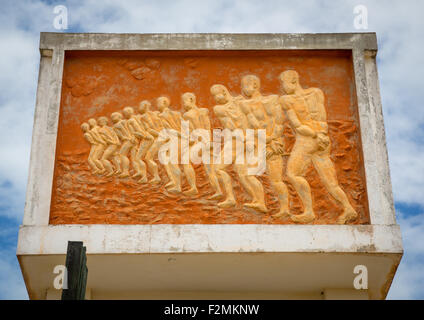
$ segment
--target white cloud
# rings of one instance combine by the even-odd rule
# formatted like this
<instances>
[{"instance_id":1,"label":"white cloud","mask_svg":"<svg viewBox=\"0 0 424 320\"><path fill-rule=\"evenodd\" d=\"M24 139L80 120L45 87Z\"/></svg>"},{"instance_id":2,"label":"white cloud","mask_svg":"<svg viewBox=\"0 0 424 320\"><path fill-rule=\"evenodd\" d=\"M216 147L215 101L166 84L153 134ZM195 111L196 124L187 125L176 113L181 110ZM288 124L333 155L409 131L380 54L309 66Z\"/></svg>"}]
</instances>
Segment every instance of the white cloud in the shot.
<instances>
[{"instance_id":1,"label":"white cloud","mask_svg":"<svg viewBox=\"0 0 424 320\"><path fill-rule=\"evenodd\" d=\"M402 233L404 250L404 255L400 264L388 295L388 299L424 299L424 245L424 211L414 216L408 216L398 211L398 223L400 224Z\"/></svg>"}]
</instances>

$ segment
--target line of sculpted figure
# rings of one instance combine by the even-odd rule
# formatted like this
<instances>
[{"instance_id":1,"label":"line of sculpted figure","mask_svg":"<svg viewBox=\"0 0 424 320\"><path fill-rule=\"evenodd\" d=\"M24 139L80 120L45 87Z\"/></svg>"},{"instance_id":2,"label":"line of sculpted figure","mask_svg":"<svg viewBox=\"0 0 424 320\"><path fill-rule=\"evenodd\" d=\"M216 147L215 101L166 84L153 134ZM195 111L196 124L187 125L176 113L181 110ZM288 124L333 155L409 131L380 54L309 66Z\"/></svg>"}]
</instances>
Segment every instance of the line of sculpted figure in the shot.
<instances>
[{"instance_id":1,"label":"line of sculpted figure","mask_svg":"<svg viewBox=\"0 0 424 320\"><path fill-rule=\"evenodd\" d=\"M279 77L283 91L282 95L262 95L260 79L254 75L247 75L241 78L241 95L233 97L224 85L216 84L211 87L210 91L216 103L213 110L223 127L224 144L222 149L219 141L218 155L214 153L211 160L211 150L216 141L211 142L212 127L208 108L198 108L195 94L190 92L182 93L181 102L184 113L171 109L169 98L162 96L156 99L157 111L153 111L150 101L142 100L137 109L126 107L120 112L113 112L110 117L112 126L108 117L92 118L81 125L84 138L90 145L88 164L93 174L109 177L114 175L123 178L130 177L130 166L132 170L131 177L141 183L159 184L162 180L156 160L165 143L178 144L178 161L161 162L169 180L165 186L168 192L193 196L198 194L196 183L196 173L193 167L193 153L210 160L202 163L212 189L210 200L219 200L218 208L231 208L236 206L232 179L228 169L232 166L243 189L251 200L242 205L262 213L268 212L265 202L264 187L257 177L249 173L249 169L259 164L247 162L244 153L249 147L238 148L239 141L246 142L248 129L265 131L266 173L272 187L278 198L279 210L273 217L278 218L288 217L296 223L312 223L316 218L313 205L310 185L305 178L306 171L312 164L328 192L343 208L343 212L337 219L337 223L344 224L351 222L358 216L338 182L335 167L330 157L331 148L323 92L317 88L304 89L300 84L298 73L292 69L281 73ZM283 180L283 173L294 188L303 204L304 212L297 215L290 213L288 188ZM295 133L295 143L290 154L284 153L283 130L284 116ZM207 133L206 147L197 148L196 139L202 138L196 132ZM259 135L250 146L255 153L259 153ZM185 176L189 186L187 191L182 192L182 176ZM289 155L285 171L283 167L283 157ZM230 133L230 139L225 138L225 131ZM182 124L189 125L186 133ZM147 181L149 173L152 180ZM170 156L169 150L166 155Z\"/></svg>"},{"instance_id":2,"label":"line of sculpted figure","mask_svg":"<svg viewBox=\"0 0 424 320\"><path fill-rule=\"evenodd\" d=\"M106 147L106 143L102 138L99 132L100 127L98 125L96 120L92 118L87 121L90 127L90 128L89 132L94 141L94 148L92 156L92 161L95 163L97 170L96 174L103 174L105 171L103 164L100 159Z\"/></svg>"},{"instance_id":3,"label":"line of sculpted figure","mask_svg":"<svg viewBox=\"0 0 424 320\"><path fill-rule=\"evenodd\" d=\"M113 124L113 128L115 132L121 141L121 147L119 150L120 165L117 169L115 173L117 175L121 178L129 177L129 169L130 161L128 157L129 154L136 145L137 140L132 134L128 128L126 120L124 120L122 113L118 112L113 112L111 117Z\"/></svg>"},{"instance_id":4,"label":"line of sculpted figure","mask_svg":"<svg viewBox=\"0 0 424 320\"><path fill-rule=\"evenodd\" d=\"M210 90L217 104L214 108L214 112L225 129L230 129L234 134L231 140L225 140L225 144L231 144L232 156L231 163L234 163L234 168L241 184L252 200L252 202L244 203L245 207L254 209L263 213L267 212L264 197L264 191L261 182L253 175L248 175L248 166L245 160L243 163L237 163L237 129L245 137L245 130L249 128L247 116L243 112L240 107L241 98L235 98L231 95L226 87L220 84L212 85ZM233 190L231 178L227 171L231 165L225 161L220 161L225 163L215 165L219 180L222 182L226 195L224 202L217 203L219 207L224 208L234 207L236 203ZM223 153L228 146L224 145ZM220 159L224 158L224 154L222 154Z\"/></svg>"},{"instance_id":5,"label":"line of sculpted figure","mask_svg":"<svg viewBox=\"0 0 424 320\"><path fill-rule=\"evenodd\" d=\"M248 120L249 128L257 130L262 129L266 131L266 171L272 186L278 197L280 206L280 211L273 217L283 217L288 216L289 212L288 197L288 191L287 187L283 181L283 157L284 153L283 132L283 116L279 101L279 96L275 95L263 96L260 91L260 79L254 75L246 75L241 79L242 93L246 97L239 102L242 110L246 115ZM257 151L257 142L255 148Z\"/></svg>"},{"instance_id":6,"label":"line of sculpted figure","mask_svg":"<svg viewBox=\"0 0 424 320\"><path fill-rule=\"evenodd\" d=\"M189 122L189 131L192 132L199 129L206 130L209 134L208 140L206 143L206 147L210 151L211 147L210 139L211 135L211 125L209 115L209 110L206 108L199 108L196 104L196 96L192 93L188 92L183 94L181 98L183 107L186 112L183 115L183 119ZM215 167L213 163L209 163L203 162L203 165L214 193L209 199L212 200L219 199L223 196L219 182L215 171ZM196 186L196 177L195 172L189 161L189 162L183 165L184 172L191 187L191 189L186 192L186 195L193 195L198 193ZM182 159L186 156L186 152L190 154L192 144L192 140L189 146L181 151L183 152ZM199 155L203 157L203 154Z\"/></svg>"},{"instance_id":7,"label":"line of sculpted figure","mask_svg":"<svg viewBox=\"0 0 424 320\"><path fill-rule=\"evenodd\" d=\"M100 126L99 132L101 137L107 144L106 149L105 149L101 158L103 165L106 170L105 176L109 177L113 175L115 171L110 161L111 159L117 169L120 167L120 158L118 155L118 151L120 146L120 142L119 138L113 129L108 125L109 121L107 117L101 117L97 120Z\"/></svg>"},{"instance_id":8,"label":"line of sculpted figure","mask_svg":"<svg viewBox=\"0 0 424 320\"><path fill-rule=\"evenodd\" d=\"M167 131L168 135L174 135L175 139L176 137L179 145L179 135L181 131L181 123L182 117L180 112L171 110L170 107L170 102L169 98L165 97L158 97L157 102L158 108L160 112L159 117L162 121L163 127ZM181 171L179 167L178 163L173 163L173 161L170 161L166 164L164 164L165 169L169 179L169 183L165 185L168 191L172 193L181 193ZM162 138L161 135L158 140L160 141L160 146L169 141L169 137ZM191 189L197 191L195 184L193 187L193 180L188 179ZM178 157L178 153L176 156Z\"/></svg>"},{"instance_id":9,"label":"line of sculpted figure","mask_svg":"<svg viewBox=\"0 0 424 320\"><path fill-rule=\"evenodd\" d=\"M320 89L316 88L303 89L299 82L299 76L297 72L293 70L289 70L280 74L280 79L285 95L280 97L280 102L288 117L290 124L294 131L296 140L288 160L286 172L288 179L295 189L299 196L304 206L304 213L297 215L289 215L294 222L307 223L314 221L316 217L313 208L311 190L308 182L304 177L306 170L312 163L324 185L330 194L337 202L343 206L344 212L337 218L337 223L344 224L356 218L358 214L353 208L344 192L339 185L334 165L330 157L331 145L328 133L327 117L324 102L324 94Z\"/></svg>"}]
</instances>

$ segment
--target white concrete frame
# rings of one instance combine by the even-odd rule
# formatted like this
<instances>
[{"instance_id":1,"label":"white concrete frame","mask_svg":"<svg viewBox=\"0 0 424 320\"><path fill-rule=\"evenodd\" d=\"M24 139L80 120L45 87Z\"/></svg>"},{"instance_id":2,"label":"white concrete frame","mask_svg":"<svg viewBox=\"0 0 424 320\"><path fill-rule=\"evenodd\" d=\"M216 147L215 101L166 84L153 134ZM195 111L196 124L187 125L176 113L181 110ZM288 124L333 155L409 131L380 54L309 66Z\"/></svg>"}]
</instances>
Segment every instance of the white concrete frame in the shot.
<instances>
[{"instance_id":1,"label":"white concrete frame","mask_svg":"<svg viewBox=\"0 0 424 320\"><path fill-rule=\"evenodd\" d=\"M394 254L400 259L403 251L400 230L396 223L388 161L376 62L377 42L375 33L317 34L93 34L41 33L40 42L41 55L30 164L24 217L19 236L17 255L65 254L67 240L83 240L87 248L87 254L214 252L290 252L387 253ZM204 224L168 225L49 225L49 218L59 113L65 50L292 50L308 50L343 49L352 51L363 154L371 225L208 225Z\"/></svg>"}]
</instances>

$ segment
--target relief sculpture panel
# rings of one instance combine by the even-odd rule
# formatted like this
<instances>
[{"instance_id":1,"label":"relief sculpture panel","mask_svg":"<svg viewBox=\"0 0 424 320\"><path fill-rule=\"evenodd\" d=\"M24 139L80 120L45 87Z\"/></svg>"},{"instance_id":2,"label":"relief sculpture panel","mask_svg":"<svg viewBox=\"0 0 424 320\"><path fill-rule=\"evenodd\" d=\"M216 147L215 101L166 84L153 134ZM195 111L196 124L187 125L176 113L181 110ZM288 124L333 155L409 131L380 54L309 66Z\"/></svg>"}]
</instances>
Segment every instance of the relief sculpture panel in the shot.
<instances>
[{"instance_id":1,"label":"relief sculpture panel","mask_svg":"<svg viewBox=\"0 0 424 320\"><path fill-rule=\"evenodd\" d=\"M163 52L147 51L143 52L67 52L65 62L50 220L51 224L83 223L122 224L182 223L231 224L369 224L367 196L351 57L348 51L230 51L224 52L196 51Z\"/></svg>"}]
</instances>

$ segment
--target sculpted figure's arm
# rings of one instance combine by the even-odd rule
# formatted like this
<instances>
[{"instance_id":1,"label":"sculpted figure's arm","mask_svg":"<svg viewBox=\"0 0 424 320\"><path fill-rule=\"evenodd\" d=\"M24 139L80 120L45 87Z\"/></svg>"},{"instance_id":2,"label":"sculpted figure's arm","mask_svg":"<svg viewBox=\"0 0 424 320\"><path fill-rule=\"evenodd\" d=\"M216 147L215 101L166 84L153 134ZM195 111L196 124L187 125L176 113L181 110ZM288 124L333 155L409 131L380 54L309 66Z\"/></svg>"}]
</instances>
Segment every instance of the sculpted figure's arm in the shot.
<instances>
[{"instance_id":1,"label":"sculpted figure's arm","mask_svg":"<svg viewBox=\"0 0 424 320\"><path fill-rule=\"evenodd\" d=\"M92 129L90 133L91 133L92 137L94 140L96 142L100 144L105 144L105 142L99 133L97 129L96 131L95 127L94 129Z\"/></svg>"},{"instance_id":2,"label":"sculpted figure's arm","mask_svg":"<svg viewBox=\"0 0 424 320\"><path fill-rule=\"evenodd\" d=\"M278 96L273 96L269 98L269 100L265 105L265 110L266 108L267 115L273 119L274 125L273 130L271 135L266 137L266 142L268 143L273 140L281 138L283 135L284 126L283 123L284 121L283 116L283 112L280 105L278 100Z\"/></svg>"},{"instance_id":3,"label":"sculpted figure's arm","mask_svg":"<svg viewBox=\"0 0 424 320\"><path fill-rule=\"evenodd\" d=\"M159 136L159 132L155 129L159 128L159 126L163 126L161 121L159 117L156 114L154 118L153 117L154 114L152 112L152 114L148 116L148 125L147 132L151 134L153 137L157 137ZM154 123L152 122L156 122L156 124Z\"/></svg>"},{"instance_id":4,"label":"sculpted figure's arm","mask_svg":"<svg viewBox=\"0 0 424 320\"><path fill-rule=\"evenodd\" d=\"M118 123L114 125L114 128L115 132L121 141L129 140L130 139L126 133L122 125L122 123Z\"/></svg>"},{"instance_id":5,"label":"sculpted figure's arm","mask_svg":"<svg viewBox=\"0 0 424 320\"><path fill-rule=\"evenodd\" d=\"M314 137L316 137L316 133L313 129L308 126L301 123L297 116L295 111L293 107L294 102L292 97L288 96L285 96L281 97L280 102L283 108L286 112L288 118L292 126L296 131L302 135Z\"/></svg>"},{"instance_id":6,"label":"sculpted figure's arm","mask_svg":"<svg viewBox=\"0 0 424 320\"><path fill-rule=\"evenodd\" d=\"M142 117L140 117L138 122L141 129L144 134L144 138L148 140L153 140L153 137L148 131L149 128L147 124Z\"/></svg>"},{"instance_id":7,"label":"sculpted figure's arm","mask_svg":"<svg viewBox=\"0 0 424 320\"><path fill-rule=\"evenodd\" d=\"M129 119L129 124L132 134L137 137L142 139L147 138L146 134L144 130L140 125L135 119L131 119L130 121Z\"/></svg>"},{"instance_id":8,"label":"sculpted figure's arm","mask_svg":"<svg viewBox=\"0 0 424 320\"><path fill-rule=\"evenodd\" d=\"M91 134L87 132L87 133L84 134L85 139L91 144L95 144L96 142L93 138Z\"/></svg>"},{"instance_id":9,"label":"sculpted figure's arm","mask_svg":"<svg viewBox=\"0 0 424 320\"><path fill-rule=\"evenodd\" d=\"M322 130L319 131L322 133L328 134L328 130L327 117L325 108L324 103L324 95L321 89L316 89L316 93L318 102L318 108L320 111L321 120L320 123L319 123L322 129Z\"/></svg>"},{"instance_id":10,"label":"sculpted figure's arm","mask_svg":"<svg viewBox=\"0 0 424 320\"><path fill-rule=\"evenodd\" d=\"M250 107L247 103L241 102L239 102L240 109L241 109L244 114L245 114L250 125L253 129L259 129L260 127L260 123L252 112Z\"/></svg>"},{"instance_id":11,"label":"sculpted figure's arm","mask_svg":"<svg viewBox=\"0 0 424 320\"><path fill-rule=\"evenodd\" d=\"M100 135L104 141L108 144L112 144L112 140L106 132L107 131L103 128L99 130Z\"/></svg>"},{"instance_id":12,"label":"sculpted figure's arm","mask_svg":"<svg viewBox=\"0 0 424 320\"><path fill-rule=\"evenodd\" d=\"M224 129L228 129L233 130L237 129L237 127L234 123L227 115L225 111L225 107L221 105L218 105L214 107L214 112L222 124L224 128Z\"/></svg>"}]
</instances>

